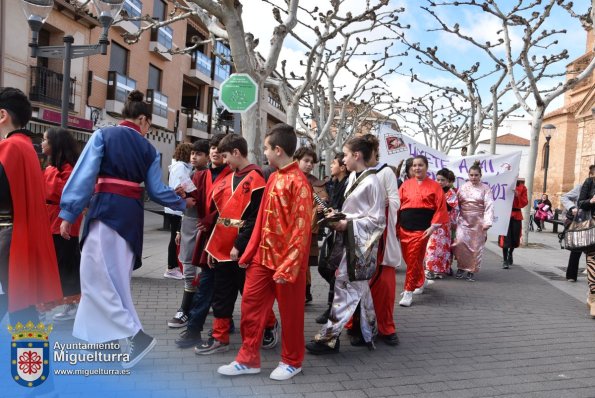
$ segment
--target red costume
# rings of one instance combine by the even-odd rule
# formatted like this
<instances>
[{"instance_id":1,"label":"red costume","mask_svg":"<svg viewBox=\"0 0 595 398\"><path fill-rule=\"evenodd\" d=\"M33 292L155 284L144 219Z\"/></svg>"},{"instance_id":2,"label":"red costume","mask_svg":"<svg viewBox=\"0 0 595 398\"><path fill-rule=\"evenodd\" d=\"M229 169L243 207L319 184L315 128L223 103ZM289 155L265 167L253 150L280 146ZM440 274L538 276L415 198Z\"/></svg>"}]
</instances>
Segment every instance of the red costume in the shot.
<instances>
[{"instance_id":1,"label":"red costume","mask_svg":"<svg viewBox=\"0 0 595 398\"><path fill-rule=\"evenodd\" d=\"M306 273L311 237L311 222L313 210L313 197L311 188L306 177L300 170L295 161L273 173L268 180L260 207L256 224L248 246L239 261L240 264L248 264L241 308L241 324L242 346L236 358L238 363L251 367L260 367L260 348L264 327L275 299L277 299L282 325L282 362L295 367L301 367L305 352L304 335L304 316ZM286 283L275 283L282 278Z\"/></svg>"},{"instance_id":2,"label":"red costume","mask_svg":"<svg viewBox=\"0 0 595 398\"><path fill-rule=\"evenodd\" d=\"M239 171L228 175L219 183L215 185L212 195L212 205L216 207L218 215L216 224L204 250L217 261L214 267L215 276L213 300L212 304L214 317L212 337L225 344L229 344L229 331L234 307L238 292L243 292L245 276L245 270L239 267L237 261L231 261L230 253L234 247L238 250L240 255L244 252L254 227L264 188L266 183L260 169L254 165L250 165ZM277 323L272 309L269 313L271 318L266 324L270 327Z\"/></svg>"},{"instance_id":3,"label":"red costume","mask_svg":"<svg viewBox=\"0 0 595 398\"><path fill-rule=\"evenodd\" d=\"M213 182L212 174L212 170L209 168L194 173L192 180L197 189L187 194L190 197L195 198L199 221L207 227L207 231L200 231L196 243L192 260L192 264L196 266L206 266L206 255L204 248L216 218L216 212L211 210L212 197L213 187L219 183L228 175L233 172L228 166L224 166Z\"/></svg>"},{"instance_id":4,"label":"red costume","mask_svg":"<svg viewBox=\"0 0 595 398\"><path fill-rule=\"evenodd\" d=\"M399 226L398 233L405 262L407 266L405 286L405 291L411 291L423 286L425 279L423 262L429 237L423 237L424 231L432 225L448 224L449 220L444 193L440 185L436 182L426 177L421 183L415 178L407 179L398 190L401 200L401 206L399 210Z\"/></svg>"},{"instance_id":5,"label":"red costume","mask_svg":"<svg viewBox=\"0 0 595 398\"><path fill-rule=\"evenodd\" d=\"M512 207L507 236L500 235L498 241L500 248L516 248L520 246L521 235L522 231L522 223L523 218L522 214L522 210L528 203L527 189L524 183L518 183L515 189L514 197Z\"/></svg>"},{"instance_id":6,"label":"red costume","mask_svg":"<svg viewBox=\"0 0 595 398\"><path fill-rule=\"evenodd\" d=\"M56 258L45 202L44 182L38 158L30 140L23 132L12 132L5 140L0 141L0 160L9 183L13 209L13 226L8 265L8 285L2 287L8 295L8 311L14 312L36 304L55 300L62 297Z\"/></svg>"},{"instance_id":7,"label":"red costume","mask_svg":"<svg viewBox=\"0 0 595 398\"><path fill-rule=\"evenodd\" d=\"M66 163L62 165L62 171L53 166L47 166L44 172L46 195L46 202L47 210L49 215L51 232L54 235L60 235L60 225L63 220L59 218L60 208L60 201L64 187L72 172L73 168L70 164ZM77 218L76 222L72 225L70 235L77 237L79 236L80 227L82 219L82 215Z\"/></svg>"}]
</instances>

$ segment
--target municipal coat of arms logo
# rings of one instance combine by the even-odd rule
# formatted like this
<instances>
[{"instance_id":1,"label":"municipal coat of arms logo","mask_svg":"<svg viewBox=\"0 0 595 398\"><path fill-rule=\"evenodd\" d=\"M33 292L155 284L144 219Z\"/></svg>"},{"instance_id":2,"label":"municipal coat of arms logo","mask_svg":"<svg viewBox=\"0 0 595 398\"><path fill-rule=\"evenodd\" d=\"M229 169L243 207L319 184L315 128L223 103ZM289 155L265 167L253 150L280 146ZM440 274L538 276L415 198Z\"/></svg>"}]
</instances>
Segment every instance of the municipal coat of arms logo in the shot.
<instances>
[{"instance_id":1,"label":"municipal coat of arms logo","mask_svg":"<svg viewBox=\"0 0 595 398\"><path fill-rule=\"evenodd\" d=\"M53 329L52 325L45 326L42 322L36 325L30 321L23 325L19 322L13 327L9 324L8 329L12 336L11 343L11 368L12 378L19 384L26 387L36 387L45 381L49 374L49 364L50 360L49 347L49 335Z\"/></svg>"}]
</instances>

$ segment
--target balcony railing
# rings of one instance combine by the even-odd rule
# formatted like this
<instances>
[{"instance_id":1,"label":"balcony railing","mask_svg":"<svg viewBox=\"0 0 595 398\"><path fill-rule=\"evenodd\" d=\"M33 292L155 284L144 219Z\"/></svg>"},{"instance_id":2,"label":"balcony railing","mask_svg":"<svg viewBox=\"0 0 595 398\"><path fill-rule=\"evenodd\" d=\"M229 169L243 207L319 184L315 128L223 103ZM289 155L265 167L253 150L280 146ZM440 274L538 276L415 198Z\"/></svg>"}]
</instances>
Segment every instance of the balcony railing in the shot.
<instances>
[{"instance_id":1,"label":"balcony railing","mask_svg":"<svg viewBox=\"0 0 595 398\"><path fill-rule=\"evenodd\" d=\"M63 74L58 73L41 66L31 66L30 83L30 88L29 97L31 101L36 101L55 106L60 107L62 103L62 92ZM74 110L76 79L72 78L70 80L69 109Z\"/></svg>"},{"instance_id":2,"label":"balcony railing","mask_svg":"<svg viewBox=\"0 0 595 398\"><path fill-rule=\"evenodd\" d=\"M125 103L127 99L128 94L132 91L136 89L136 81L128 76L122 75L114 71L108 71L108 79L107 100L115 100L119 102Z\"/></svg>"},{"instance_id":3,"label":"balcony railing","mask_svg":"<svg viewBox=\"0 0 595 398\"><path fill-rule=\"evenodd\" d=\"M195 129L206 132L208 131L208 115L195 109L187 109L185 113L188 115L187 122L187 128Z\"/></svg>"},{"instance_id":4,"label":"balcony railing","mask_svg":"<svg viewBox=\"0 0 595 398\"><path fill-rule=\"evenodd\" d=\"M205 54L199 51L195 51L192 55L191 69L199 70L206 75L210 77L212 69L212 59Z\"/></svg>"},{"instance_id":5,"label":"balcony railing","mask_svg":"<svg viewBox=\"0 0 595 398\"><path fill-rule=\"evenodd\" d=\"M168 97L162 93L157 90L149 89L147 91L147 98L148 102L152 104L152 114L158 116L162 117L167 119L168 115Z\"/></svg>"},{"instance_id":6,"label":"balcony railing","mask_svg":"<svg viewBox=\"0 0 595 398\"><path fill-rule=\"evenodd\" d=\"M142 16L142 0L125 0L123 4L122 10L126 12L129 18L138 18ZM141 27L141 20L136 20L134 21L128 21L130 22L139 28Z\"/></svg>"},{"instance_id":7,"label":"balcony railing","mask_svg":"<svg viewBox=\"0 0 595 398\"><path fill-rule=\"evenodd\" d=\"M284 112L283 106L282 105L280 101L281 100L277 98L273 95L269 95L268 98L268 102L274 107Z\"/></svg>"},{"instance_id":8,"label":"balcony railing","mask_svg":"<svg viewBox=\"0 0 595 398\"><path fill-rule=\"evenodd\" d=\"M161 45L168 50L172 48L173 38L173 29L168 26L158 28L157 30L152 29L151 34L151 42L157 42Z\"/></svg>"}]
</instances>

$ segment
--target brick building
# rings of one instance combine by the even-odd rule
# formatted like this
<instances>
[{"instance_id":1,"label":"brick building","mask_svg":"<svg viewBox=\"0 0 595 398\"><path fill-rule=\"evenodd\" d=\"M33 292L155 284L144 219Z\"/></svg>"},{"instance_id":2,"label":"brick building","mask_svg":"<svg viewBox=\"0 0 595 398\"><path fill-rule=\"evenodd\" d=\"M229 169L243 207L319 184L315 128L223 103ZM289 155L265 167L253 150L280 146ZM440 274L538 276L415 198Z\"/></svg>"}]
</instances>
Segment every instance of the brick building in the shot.
<instances>
[{"instance_id":1,"label":"brick building","mask_svg":"<svg viewBox=\"0 0 595 398\"><path fill-rule=\"evenodd\" d=\"M550 199L555 207L561 207L559 197L577 184L582 183L588 174L588 166L595 163L595 84L594 73L581 82L577 87L565 93L563 106L549 113L545 116L543 124L553 124L556 128L550 141L550 151L547 184L547 188ZM595 43L595 35L591 29L587 34L586 53L567 65L566 70L567 78L572 78L585 69L595 54L593 50ZM544 157L545 138L541 135L538 153L534 184L535 197L540 196L543 187L545 156Z\"/></svg>"},{"instance_id":2,"label":"brick building","mask_svg":"<svg viewBox=\"0 0 595 398\"><path fill-rule=\"evenodd\" d=\"M177 21L165 27L143 32L138 43L128 45L122 38L122 34L137 32L141 22L123 21L110 28L107 54L81 58L72 60L69 128L81 142L86 142L95 128L119 123L123 106L128 93L133 89L142 90L153 107L152 128L147 137L162 155L163 179L167 179L167 169L177 142L192 142L200 138L208 138L215 133L240 132L239 116L226 112L218 99L220 84L231 74L231 66L224 63L213 53L229 54L230 49L218 41L214 50L212 43L204 44L190 54L170 55L166 50L189 47L196 40L202 41L208 38L208 32L197 18ZM30 33L19 1L2 2L0 4L0 45L1 61L0 85L18 87L28 94L34 105L34 117L29 128L40 137L49 126L58 125L61 101L62 61L42 58L30 58L28 48ZM74 36L74 45L96 43L101 33L101 27L91 10L77 13L67 0L54 0L54 7L40 33L39 45L61 45L65 33ZM162 0L125 0L124 10L128 16L150 15L153 19L164 20L173 9L173 2ZM261 98L266 99L261 116L265 127L285 120L285 113L275 95L265 90Z\"/></svg>"}]
</instances>

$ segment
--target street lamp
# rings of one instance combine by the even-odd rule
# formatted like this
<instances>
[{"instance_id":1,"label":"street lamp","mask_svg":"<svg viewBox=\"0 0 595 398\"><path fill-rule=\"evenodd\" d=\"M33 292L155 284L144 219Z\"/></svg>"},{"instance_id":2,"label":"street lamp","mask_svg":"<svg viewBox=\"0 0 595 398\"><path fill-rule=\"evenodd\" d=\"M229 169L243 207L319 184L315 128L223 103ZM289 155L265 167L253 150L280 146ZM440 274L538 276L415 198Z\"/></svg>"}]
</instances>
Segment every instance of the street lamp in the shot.
<instances>
[{"instance_id":1,"label":"street lamp","mask_svg":"<svg viewBox=\"0 0 595 398\"><path fill-rule=\"evenodd\" d=\"M549 153L550 145L549 143L553 133L555 132L556 127L552 124L547 124L542 127L546 141L546 144L544 150L544 176L543 189L543 193L547 193L547 178L549 163Z\"/></svg>"},{"instance_id":2,"label":"street lamp","mask_svg":"<svg viewBox=\"0 0 595 398\"><path fill-rule=\"evenodd\" d=\"M70 34L63 37L64 46L38 46L39 33L44 23L47 19L53 7L54 0L22 0L23 9L33 36L29 45L31 49L31 57L37 57L59 59L64 60L63 71L61 113L61 127L67 129L69 99L71 63L72 59L99 54L107 55L108 37L108 31L115 18L121 12L124 0L93 0L98 18L103 30L97 45L73 45L74 39Z\"/></svg>"}]
</instances>

